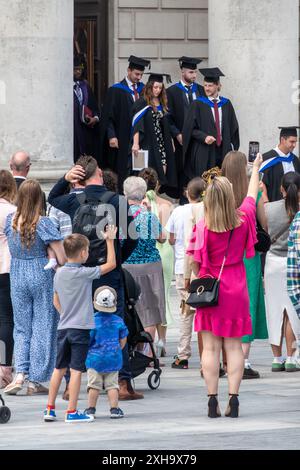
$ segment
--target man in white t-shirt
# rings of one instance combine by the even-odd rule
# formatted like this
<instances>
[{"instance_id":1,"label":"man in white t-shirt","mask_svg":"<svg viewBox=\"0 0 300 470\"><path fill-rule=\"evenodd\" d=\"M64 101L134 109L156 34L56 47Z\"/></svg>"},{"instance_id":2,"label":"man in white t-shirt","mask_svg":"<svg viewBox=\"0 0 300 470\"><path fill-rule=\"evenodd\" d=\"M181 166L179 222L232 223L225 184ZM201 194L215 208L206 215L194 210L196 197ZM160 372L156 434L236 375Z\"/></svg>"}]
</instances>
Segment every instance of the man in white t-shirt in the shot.
<instances>
[{"instance_id":1,"label":"man in white t-shirt","mask_svg":"<svg viewBox=\"0 0 300 470\"><path fill-rule=\"evenodd\" d=\"M205 188L205 184L202 178L198 177L191 180L187 188L187 196L190 203L183 206L178 206L172 213L167 223L165 228L170 234L169 242L174 246L175 260L175 265L176 287L181 299L180 334L180 338L178 348L178 354L172 364L172 368L184 369L188 369L188 360L191 356L191 341L193 326L194 315L195 311L187 306L185 303L188 293L185 288L185 279L187 267L185 261L185 254L193 226L204 217L204 209L203 202L200 202L202 198L202 194Z\"/></svg>"}]
</instances>

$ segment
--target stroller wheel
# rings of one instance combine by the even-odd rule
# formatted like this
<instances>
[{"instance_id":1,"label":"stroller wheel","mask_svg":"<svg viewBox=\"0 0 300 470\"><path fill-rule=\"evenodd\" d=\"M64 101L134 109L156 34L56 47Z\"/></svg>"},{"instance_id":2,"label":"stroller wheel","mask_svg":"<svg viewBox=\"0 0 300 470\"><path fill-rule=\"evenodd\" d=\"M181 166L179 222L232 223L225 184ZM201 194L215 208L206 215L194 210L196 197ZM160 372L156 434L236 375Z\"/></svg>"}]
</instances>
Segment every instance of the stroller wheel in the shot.
<instances>
[{"instance_id":1,"label":"stroller wheel","mask_svg":"<svg viewBox=\"0 0 300 470\"><path fill-rule=\"evenodd\" d=\"M152 371L148 377L148 385L150 389L154 390L159 388L160 384L160 373L156 371Z\"/></svg>"},{"instance_id":2,"label":"stroller wheel","mask_svg":"<svg viewBox=\"0 0 300 470\"><path fill-rule=\"evenodd\" d=\"M7 423L10 419L11 415L11 412L9 408L5 406L1 406L3 407L0 407L0 423L3 424Z\"/></svg>"}]
</instances>

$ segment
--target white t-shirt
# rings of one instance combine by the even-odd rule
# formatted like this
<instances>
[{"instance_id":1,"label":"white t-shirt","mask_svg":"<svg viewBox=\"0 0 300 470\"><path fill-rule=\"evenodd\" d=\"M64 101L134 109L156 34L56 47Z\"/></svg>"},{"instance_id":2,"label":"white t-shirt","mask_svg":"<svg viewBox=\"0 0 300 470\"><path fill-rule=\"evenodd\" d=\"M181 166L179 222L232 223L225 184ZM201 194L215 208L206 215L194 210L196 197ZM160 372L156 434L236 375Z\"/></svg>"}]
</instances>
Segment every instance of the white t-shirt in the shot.
<instances>
[{"instance_id":1,"label":"white t-shirt","mask_svg":"<svg viewBox=\"0 0 300 470\"><path fill-rule=\"evenodd\" d=\"M193 220L194 216L192 208L198 206L198 204L187 204L182 206L178 206L172 213L167 223L165 229L170 233L174 233L176 241L174 246L175 260L175 274L184 274L184 258L185 252L191 233L193 226ZM201 204L202 218L204 217L204 213L203 202Z\"/></svg>"}]
</instances>

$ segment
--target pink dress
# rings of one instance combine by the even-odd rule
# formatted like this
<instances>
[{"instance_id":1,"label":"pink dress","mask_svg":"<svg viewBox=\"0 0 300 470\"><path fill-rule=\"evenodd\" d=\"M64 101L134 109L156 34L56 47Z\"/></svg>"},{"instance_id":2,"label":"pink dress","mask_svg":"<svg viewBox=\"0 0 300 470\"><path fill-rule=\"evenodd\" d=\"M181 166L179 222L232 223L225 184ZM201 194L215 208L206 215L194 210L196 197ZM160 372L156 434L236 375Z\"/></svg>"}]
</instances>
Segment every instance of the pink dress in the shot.
<instances>
[{"instance_id":1,"label":"pink dress","mask_svg":"<svg viewBox=\"0 0 300 470\"><path fill-rule=\"evenodd\" d=\"M242 214L241 218L243 222L239 227L235 229L231 239L227 258L220 283L219 298L218 306L212 307L200 308L196 310L194 327L195 331L211 331L215 336L233 338L252 334L252 328L245 268L243 260L246 251L246 258L252 258L255 254L254 246L257 241L256 236L256 204L254 198L246 197L240 208ZM194 227L187 252L200 266L199 277L208 274L218 277L228 243L230 232L218 233L208 230L202 220Z\"/></svg>"}]
</instances>

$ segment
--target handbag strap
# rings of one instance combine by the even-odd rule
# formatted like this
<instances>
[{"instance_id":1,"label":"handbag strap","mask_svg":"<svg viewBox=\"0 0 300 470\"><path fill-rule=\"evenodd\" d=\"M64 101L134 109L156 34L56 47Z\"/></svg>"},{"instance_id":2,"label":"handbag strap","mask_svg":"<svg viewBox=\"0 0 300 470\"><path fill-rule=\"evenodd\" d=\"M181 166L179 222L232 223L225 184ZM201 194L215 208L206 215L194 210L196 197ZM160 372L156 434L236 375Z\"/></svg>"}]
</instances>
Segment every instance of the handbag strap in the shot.
<instances>
[{"instance_id":1,"label":"handbag strap","mask_svg":"<svg viewBox=\"0 0 300 470\"><path fill-rule=\"evenodd\" d=\"M289 225L286 226L278 233L273 237L272 236L271 243L272 244L276 243L276 241L289 229Z\"/></svg>"},{"instance_id":2,"label":"handbag strap","mask_svg":"<svg viewBox=\"0 0 300 470\"><path fill-rule=\"evenodd\" d=\"M231 230L227 246L225 254L221 267L218 278L218 282L220 281L223 271L224 267L227 257L229 249L230 242L232 237L233 233L234 230Z\"/></svg>"}]
</instances>

